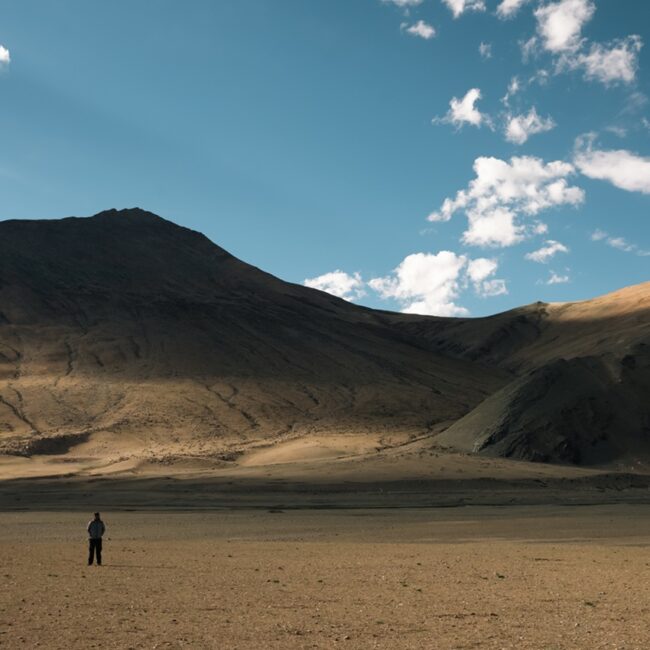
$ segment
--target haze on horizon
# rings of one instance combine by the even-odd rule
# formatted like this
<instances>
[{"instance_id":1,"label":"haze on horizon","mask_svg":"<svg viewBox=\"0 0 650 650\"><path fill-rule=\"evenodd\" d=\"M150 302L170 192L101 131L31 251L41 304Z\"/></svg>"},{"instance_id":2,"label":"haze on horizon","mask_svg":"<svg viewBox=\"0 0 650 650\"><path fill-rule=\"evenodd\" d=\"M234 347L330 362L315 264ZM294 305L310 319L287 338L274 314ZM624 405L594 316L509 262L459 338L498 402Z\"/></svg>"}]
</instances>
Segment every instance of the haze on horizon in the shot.
<instances>
[{"instance_id":1,"label":"haze on horizon","mask_svg":"<svg viewBox=\"0 0 650 650\"><path fill-rule=\"evenodd\" d=\"M168 0L157 2L155 15L143 4L116 1L108 7L72 0L62 9L46 2L4 3L0 45L3 150L0 160L1 218L54 218L138 205L202 233L237 256L286 280L320 288L363 305L424 314L481 316L531 302L584 299L647 280L650 260L650 109L648 89L650 5L629 0L613 4L595 0L378 0L268 3L262 0L222 3L197 0L188 7Z\"/></svg>"}]
</instances>

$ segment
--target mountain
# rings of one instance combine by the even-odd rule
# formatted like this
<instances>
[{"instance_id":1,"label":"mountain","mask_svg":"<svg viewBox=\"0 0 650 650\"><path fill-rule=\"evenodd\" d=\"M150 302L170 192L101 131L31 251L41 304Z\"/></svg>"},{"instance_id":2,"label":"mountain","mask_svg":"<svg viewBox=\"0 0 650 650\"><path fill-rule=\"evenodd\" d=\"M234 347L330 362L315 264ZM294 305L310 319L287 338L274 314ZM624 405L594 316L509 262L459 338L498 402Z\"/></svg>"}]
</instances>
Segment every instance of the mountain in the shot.
<instances>
[{"instance_id":1,"label":"mountain","mask_svg":"<svg viewBox=\"0 0 650 650\"><path fill-rule=\"evenodd\" d=\"M508 372L489 368L476 372L473 363L439 354L418 337L394 328L391 315L362 308L324 293L284 282L240 261L199 234L138 209L103 212L93 217L45 221L7 221L0 223L0 432L3 450L28 454L60 451L85 442L85 454L116 454L123 446L140 455L173 453L214 454L238 450L248 444L318 431L421 432L438 423L457 419L507 381Z\"/></svg>"},{"instance_id":2,"label":"mountain","mask_svg":"<svg viewBox=\"0 0 650 650\"><path fill-rule=\"evenodd\" d=\"M106 211L89 218L0 222L0 454L94 458L111 465L125 459L208 458L231 464L249 451L318 435L345 436L368 435L372 451L423 440L432 447L533 460L595 464L650 457L650 412L646 397L650 383L650 282L588 302L534 305L483 319L449 319L398 314L362 308L319 291L284 282L239 260L198 233L139 209Z\"/></svg>"},{"instance_id":3,"label":"mountain","mask_svg":"<svg viewBox=\"0 0 650 650\"><path fill-rule=\"evenodd\" d=\"M436 438L437 443L472 452L530 460L596 465L624 459L629 463L650 459L650 283L644 283L591 300L573 303L537 304L487 318L442 322L433 327L428 323L408 323L405 327L413 333L420 332L434 348L455 358L471 360L510 371L517 376Z\"/></svg>"}]
</instances>

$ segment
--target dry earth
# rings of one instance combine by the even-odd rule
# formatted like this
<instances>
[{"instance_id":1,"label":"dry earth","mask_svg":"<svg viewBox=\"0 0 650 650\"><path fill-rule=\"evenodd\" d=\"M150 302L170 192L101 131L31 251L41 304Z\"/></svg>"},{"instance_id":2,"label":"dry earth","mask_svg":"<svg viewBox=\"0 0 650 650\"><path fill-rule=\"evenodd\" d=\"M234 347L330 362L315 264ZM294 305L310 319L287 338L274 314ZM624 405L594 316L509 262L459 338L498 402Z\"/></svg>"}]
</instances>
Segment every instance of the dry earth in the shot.
<instances>
[{"instance_id":1,"label":"dry earth","mask_svg":"<svg viewBox=\"0 0 650 650\"><path fill-rule=\"evenodd\" d=\"M84 648L305 649L309 648L462 649L644 649L650 647L650 506L537 507L319 511L225 511L205 513L104 512L108 528L104 567L85 567L84 513L56 512L1 513L0 517L0 645L4 648Z\"/></svg>"}]
</instances>

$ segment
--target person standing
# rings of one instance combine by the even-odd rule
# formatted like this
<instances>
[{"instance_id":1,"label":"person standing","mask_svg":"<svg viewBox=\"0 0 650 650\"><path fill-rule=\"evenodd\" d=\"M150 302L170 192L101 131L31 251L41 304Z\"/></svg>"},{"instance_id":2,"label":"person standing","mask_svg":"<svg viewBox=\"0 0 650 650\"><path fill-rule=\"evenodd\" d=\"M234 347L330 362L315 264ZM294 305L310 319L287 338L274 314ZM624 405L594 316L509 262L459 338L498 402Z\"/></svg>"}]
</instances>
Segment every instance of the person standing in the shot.
<instances>
[{"instance_id":1,"label":"person standing","mask_svg":"<svg viewBox=\"0 0 650 650\"><path fill-rule=\"evenodd\" d=\"M106 528L100 517L100 512L94 512L94 519L89 522L87 526L87 530L89 537L89 547L88 566L93 564L94 555L96 557L97 566L101 565L102 543L102 537L105 532Z\"/></svg>"}]
</instances>

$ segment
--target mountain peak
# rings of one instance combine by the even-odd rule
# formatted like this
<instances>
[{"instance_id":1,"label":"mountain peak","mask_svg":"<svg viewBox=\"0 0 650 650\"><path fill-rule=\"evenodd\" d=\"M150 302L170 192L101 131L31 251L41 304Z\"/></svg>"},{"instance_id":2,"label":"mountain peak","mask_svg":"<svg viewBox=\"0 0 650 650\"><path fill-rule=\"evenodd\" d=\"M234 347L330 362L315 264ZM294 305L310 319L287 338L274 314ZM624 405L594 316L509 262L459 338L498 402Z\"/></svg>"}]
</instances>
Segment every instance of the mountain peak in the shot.
<instances>
[{"instance_id":1,"label":"mountain peak","mask_svg":"<svg viewBox=\"0 0 650 650\"><path fill-rule=\"evenodd\" d=\"M169 221L154 213L138 207L133 207L131 208L120 208L122 209L112 208L102 211L92 216L86 218L93 219L108 219L151 221Z\"/></svg>"}]
</instances>

